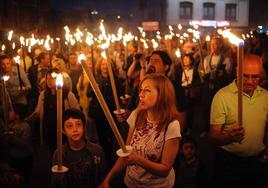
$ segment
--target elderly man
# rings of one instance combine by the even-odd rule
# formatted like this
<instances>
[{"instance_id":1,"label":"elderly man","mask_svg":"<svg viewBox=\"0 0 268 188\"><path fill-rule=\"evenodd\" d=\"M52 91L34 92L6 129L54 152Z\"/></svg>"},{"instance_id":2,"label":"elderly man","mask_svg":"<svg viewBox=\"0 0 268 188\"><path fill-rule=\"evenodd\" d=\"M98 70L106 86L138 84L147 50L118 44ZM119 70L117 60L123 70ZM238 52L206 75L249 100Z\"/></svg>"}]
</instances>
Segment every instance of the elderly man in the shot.
<instances>
[{"instance_id":1,"label":"elderly man","mask_svg":"<svg viewBox=\"0 0 268 188\"><path fill-rule=\"evenodd\" d=\"M218 91L214 97L211 107L210 122L210 130L209 135L212 141L219 147L216 153L216 176L215 183L217 188L226 187L262 187L264 186L263 182L267 175L268 144L267 140L268 96L268 92L264 89L258 86L262 69L262 63L260 58L255 55L246 55L244 58L243 85L244 83L243 94L243 121L242 125L237 125L237 115L238 111L237 98L238 92L236 80L227 86Z\"/></svg>"}]
</instances>

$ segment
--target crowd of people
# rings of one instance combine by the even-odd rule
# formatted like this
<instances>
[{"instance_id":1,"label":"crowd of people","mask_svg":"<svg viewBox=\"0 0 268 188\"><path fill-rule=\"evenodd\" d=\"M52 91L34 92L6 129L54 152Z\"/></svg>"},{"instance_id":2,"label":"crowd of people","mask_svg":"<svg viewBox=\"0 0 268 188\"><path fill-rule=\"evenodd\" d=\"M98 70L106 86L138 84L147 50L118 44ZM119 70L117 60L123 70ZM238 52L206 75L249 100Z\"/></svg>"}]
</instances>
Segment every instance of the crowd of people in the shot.
<instances>
[{"instance_id":1,"label":"crowd of people","mask_svg":"<svg viewBox=\"0 0 268 188\"><path fill-rule=\"evenodd\" d=\"M190 35L185 43L181 44L176 36L171 40L163 40L158 49L145 49L142 43L133 40L127 43L127 54L122 42L116 42L109 47L107 60L101 56L101 50L95 46L91 48L84 44L65 50L59 48L50 53L40 46L35 48L32 54L22 53L23 49L19 49L18 54L23 62L19 66L13 61L13 55L1 51L0 58L1 79L0 96L0 147L1 152L0 165L0 187L33 187L32 178L33 165L36 159L36 144L46 147L49 154L49 166L58 165L57 134L57 117L56 74L61 73L63 77L63 140L64 144L62 153L63 163L69 170L63 174L50 172L49 182L39 182L51 187L124 187L139 188L143 187L164 188L201 188L252 187L261 188L267 186L268 170L268 47L266 35L256 33L245 42L243 64L243 123L238 125L238 100L236 48L220 35L211 33L211 41L196 43ZM98 100L78 59L80 52L87 56L86 62L96 80L111 113L126 144L132 146L132 151L127 157L117 157L116 152L119 146ZM119 114L113 113L116 109L108 67L108 63L112 65L116 88L120 99L120 107L126 111ZM175 49L180 49L181 57L175 57ZM209 144L210 158L203 148Z\"/></svg>"}]
</instances>

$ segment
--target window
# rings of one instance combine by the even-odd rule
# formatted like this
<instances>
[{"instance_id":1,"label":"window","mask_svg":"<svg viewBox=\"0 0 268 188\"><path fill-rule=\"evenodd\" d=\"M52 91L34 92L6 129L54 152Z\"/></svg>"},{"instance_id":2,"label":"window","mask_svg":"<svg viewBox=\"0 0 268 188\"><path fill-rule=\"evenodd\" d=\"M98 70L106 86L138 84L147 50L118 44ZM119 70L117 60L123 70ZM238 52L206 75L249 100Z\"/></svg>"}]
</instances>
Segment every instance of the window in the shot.
<instances>
[{"instance_id":1,"label":"window","mask_svg":"<svg viewBox=\"0 0 268 188\"><path fill-rule=\"evenodd\" d=\"M183 19L192 19L193 5L193 3L189 2L180 2L180 18Z\"/></svg>"},{"instance_id":2,"label":"window","mask_svg":"<svg viewBox=\"0 0 268 188\"><path fill-rule=\"evenodd\" d=\"M203 19L208 20L214 20L215 18L215 3L203 3Z\"/></svg>"},{"instance_id":3,"label":"window","mask_svg":"<svg viewBox=\"0 0 268 188\"><path fill-rule=\"evenodd\" d=\"M228 20L235 21L236 19L236 9L237 5L235 4L226 4L225 13L225 19Z\"/></svg>"}]
</instances>

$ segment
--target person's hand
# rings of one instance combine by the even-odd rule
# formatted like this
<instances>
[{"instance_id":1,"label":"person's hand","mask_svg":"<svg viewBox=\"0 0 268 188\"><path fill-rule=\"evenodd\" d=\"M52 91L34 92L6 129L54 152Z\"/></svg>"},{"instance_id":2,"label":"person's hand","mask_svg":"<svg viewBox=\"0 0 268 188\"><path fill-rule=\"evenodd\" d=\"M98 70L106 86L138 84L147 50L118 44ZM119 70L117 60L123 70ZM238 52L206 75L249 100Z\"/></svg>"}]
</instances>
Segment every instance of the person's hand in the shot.
<instances>
[{"instance_id":1,"label":"person's hand","mask_svg":"<svg viewBox=\"0 0 268 188\"><path fill-rule=\"evenodd\" d=\"M141 67L146 67L146 62L144 58L145 57L141 57L139 61Z\"/></svg>"},{"instance_id":2,"label":"person's hand","mask_svg":"<svg viewBox=\"0 0 268 188\"><path fill-rule=\"evenodd\" d=\"M227 128L227 132L233 142L237 142L242 143L240 142L244 139L245 133L245 131L243 127L238 125L235 125L231 126L228 130Z\"/></svg>"},{"instance_id":3,"label":"person's hand","mask_svg":"<svg viewBox=\"0 0 268 188\"><path fill-rule=\"evenodd\" d=\"M125 121L126 121L129 116L130 113L127 109L124 113L116 114L116 117L119 123L121 123Z\"/></svg>"},{"instance_id":4,"label":"person's hand","mask_svg":"<svg viewBox=\"0 0 268 188\"><path fill-rule=\"evenodd\" d=\"M105 179L98 187L99 188L110 188L109 181Z\"/></svg>"}]
</instances>

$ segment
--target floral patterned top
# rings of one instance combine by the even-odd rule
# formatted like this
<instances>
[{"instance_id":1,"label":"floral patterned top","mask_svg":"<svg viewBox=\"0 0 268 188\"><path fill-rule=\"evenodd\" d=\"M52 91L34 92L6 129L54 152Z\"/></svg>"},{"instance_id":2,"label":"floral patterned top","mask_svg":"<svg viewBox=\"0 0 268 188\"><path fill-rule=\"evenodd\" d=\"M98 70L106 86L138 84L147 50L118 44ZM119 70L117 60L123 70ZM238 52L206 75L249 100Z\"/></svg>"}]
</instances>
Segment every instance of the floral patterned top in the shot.
<instances>
[{"instance_id":1,"label":"floral patterned top","mask_svg":"<svg viewBox=\"0 0 268 188\"><path fill-rule=\"evenodd\" d=\"M137 154L142 155L144 158L157 163L160 163L161 161L162 152L165 141L173 138L177 138L181 137L180 130L180 123L176 120L172 121L168 126L167 129L160 132L156 129L158 124L154 122L147 120L145 126L139 127L135 127L136 115L138 114L134 110L127 121L130 127L130 129L134 129L134 131L130 144L133 148L133 152ZM127 168L125 178L125 182L128 187L138 188L143 187L148 187L150 186L156 188L164 187L166 188L173 187L175 179L175 175L173 167L172 169L167 177L160 177L156 175L152 174L145 169L137 165L128 165Z\"/></svg>"}]
</instances>

